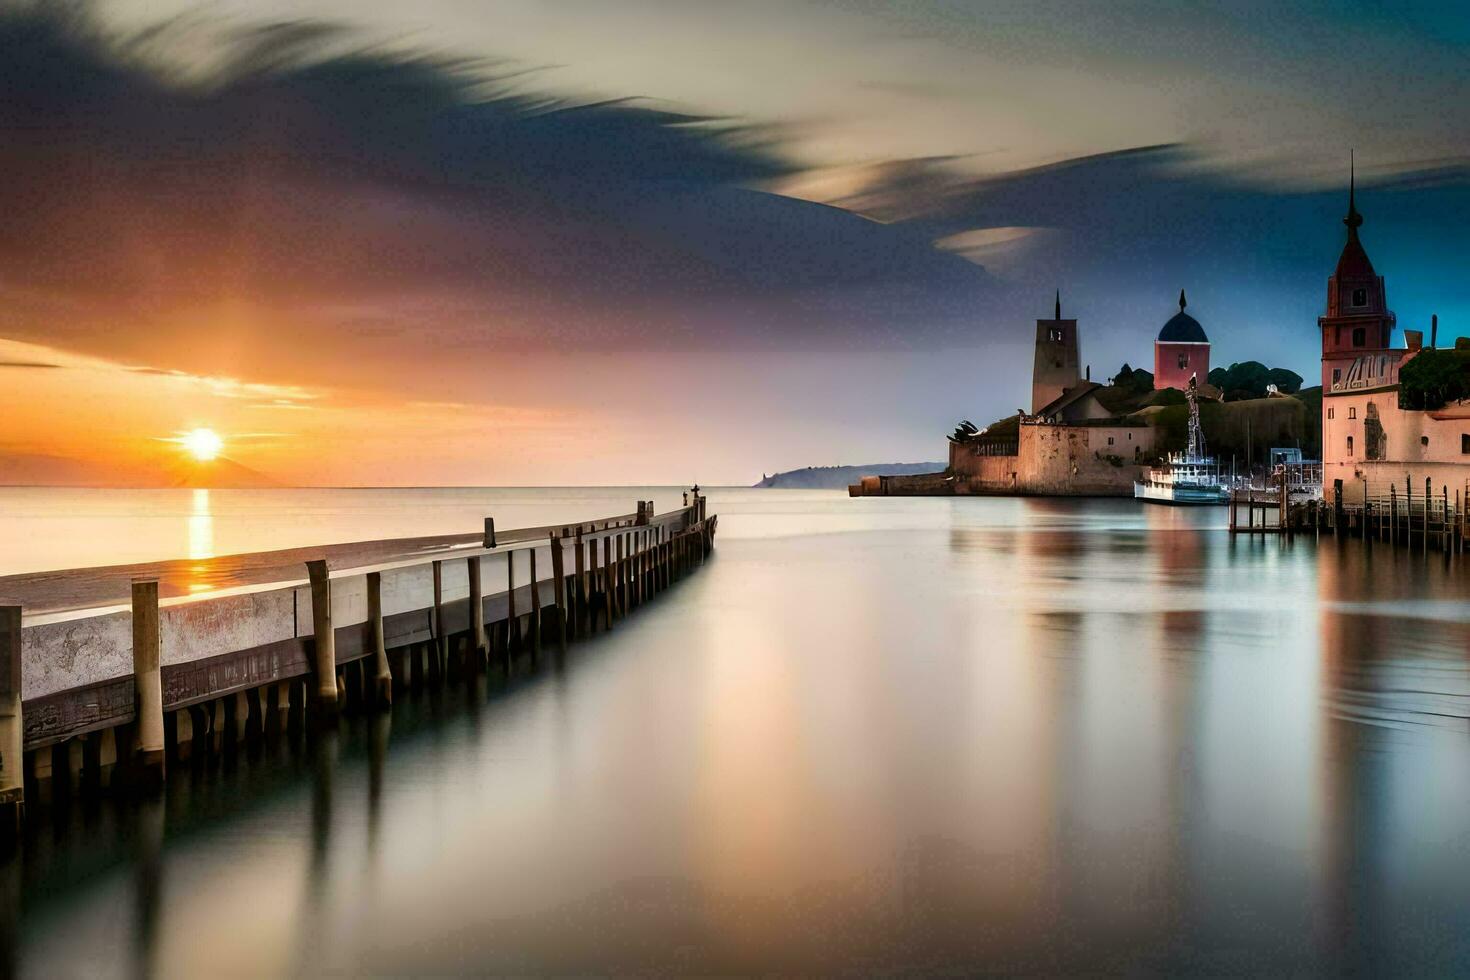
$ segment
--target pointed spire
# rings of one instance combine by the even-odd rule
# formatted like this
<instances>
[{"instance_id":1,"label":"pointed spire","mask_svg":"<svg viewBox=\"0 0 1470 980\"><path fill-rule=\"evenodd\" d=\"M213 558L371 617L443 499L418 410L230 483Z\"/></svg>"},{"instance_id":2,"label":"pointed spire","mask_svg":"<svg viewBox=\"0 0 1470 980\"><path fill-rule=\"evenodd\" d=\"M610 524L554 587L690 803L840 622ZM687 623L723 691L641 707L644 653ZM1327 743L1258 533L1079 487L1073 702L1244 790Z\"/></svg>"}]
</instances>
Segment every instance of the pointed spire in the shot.
<instances>
[{"instance_id":1,"label":"pointed spire","mask_svg":"<svg viewBox=\"0 0 1470 980\"><path fill-rule=\"evenodd\" d=\"M1058 287L1056 294L1054 318L1056 320L1061 320L1060 293Z\"/></svg>"},{"instance_id":2,"label":"pointed spire","mask_svg":"<svg viewBox=\"0 0 1470 980\"><path fill-rule=\"evenodd\" d=\"M1350 149L1350 184L1348 213L1343 220L1349 231L1349 239L1357 239L1357 230L1363 223L1363 217L1356 211L1355 202L1355 152Z\"/></svg>"},{"instance_id":3,"label":"pointed spire","mask_svg":"<svg viewBox=\"0 0 1470 980\"><path fill-rule=\"evenodd\" d=\"M1179 299L1179 307L1181 312L1183 312L1187 305L1187 301L1185 295L1185 290L1181 288Z\"/></svg>"}]
</instances>

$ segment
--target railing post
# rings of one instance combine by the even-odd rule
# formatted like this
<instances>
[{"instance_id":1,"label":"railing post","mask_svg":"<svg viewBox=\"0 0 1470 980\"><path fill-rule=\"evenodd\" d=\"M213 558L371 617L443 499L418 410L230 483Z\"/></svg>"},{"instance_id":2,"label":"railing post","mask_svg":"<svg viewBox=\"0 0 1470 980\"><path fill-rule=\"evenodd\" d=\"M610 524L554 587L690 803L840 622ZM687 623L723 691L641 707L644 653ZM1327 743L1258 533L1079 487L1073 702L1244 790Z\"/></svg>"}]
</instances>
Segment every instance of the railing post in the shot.
<instances>
[{"instance_id":1,"label":"railing post","mask_svg":"<svg viewBox=\"0 0 1470 980\"><path fill-rule=\"evenodd\" d=\"M372 633L374 680L374 704L380 708L392 705L392 674L386 649L381 598L381 572L369 572L366 577L368 614Z\"/></svg>"},{"instance_id":2,"label":"railing post","mask_svg":"<svg viewBox=\"0 0 1470 980\"><path fill-rule=\"evenodd\" d=\"M131 583L132 654L135 685L135 717L140 771L145 787L157 787L165 778L165 737L160 668L161 660L161 638L158 582L154 580L136 580Z\"/></svg>"},{"instance_id":3,"label":"railing post","mask_svg":"<svg viewBox=\"0 0 1470 980\"><path fill-rule=\"evenodd\" d=\"M446 675L448 663L448 640L443 627L442 578L442 561L435 560L431 562L432 573L433 601L431 616L432 655L430 675L431 681L442 682Z\"/></svg>"},{"instance_id":4,"label":"railing post","mask_svg":"<svg viewBox=\"0 0 1470 980\"><path fill-rule=\"evenodd\" d=\"M467 567L469 590L469 604L471 635L474 652L474 661L477 668L485 662L488 650L488 641L485 626L481 559L478 555L467 558Z\"/></svg>"},{"instance_id":5,"label":"railing post","mask_svg":"<svg viewBox=\"0 0 1470 980\"><path fill-rule=\"evenodd\" d=\"M586 583L586 562L582 527L578 525L574 539L574 553L575 611L574 628L577 635L585 635L587 629L588 597Z\"/></svg>"},{"instance_id":6,"label":"railing post","mask_svg":"<svg viewBox=\"0 0 1470 980\"><path fill-rule=\"evenodd\" d=\"M507 594L506 651L508 657L518 644L518 626L515 601L516 589L514 582L514 562L515 550L506 551L507 573Z\"/></svg>"},{"instance_id":7,"label":"railing post","mask_svg":"<svg viewBox=\"0 0 1470 980\"><path fill-rule=\"evenodd\" d=\"M335 721L339 707L335 655L335 642L331 611L331 584L326 560L306 561L311 585L313 626L313 668L316 682L315 709L320 721L330 723Z\"/></svg>"},{"instance_id":8,"label":"railing post","mask_svg":"<svg viewBox=\"0 0 1470 980\"><path fill-rule=\"evenodd\" d=\"M24 812L24 730L22 708L22 608L18 606L0 606L0 840L9 843L18 839Z\"/></svg>"},{"instance_id":9,"label":"railing post","mask_svg":"<svg viewBox=\"0 0 1470 980\"><path fill-rule=\"evenodd\" d=\"M536 558L536 549L534 545L529 551L531 612L529 619L532 638L533 653L539 654L542 640L542 606Z\"/></svg>"},{"instance_id":10,"label":"railing post","mask_svg":"<svg viewBox=\"0 0 1470 980\"><path fill-rule=\"evenodd\" d=\"M564 650L567 642L567 602L564 566L563 539L553 532L550 538L554 593L554 599L556 611L556 633L559 647Z\"/></svg>"}]
</instances>

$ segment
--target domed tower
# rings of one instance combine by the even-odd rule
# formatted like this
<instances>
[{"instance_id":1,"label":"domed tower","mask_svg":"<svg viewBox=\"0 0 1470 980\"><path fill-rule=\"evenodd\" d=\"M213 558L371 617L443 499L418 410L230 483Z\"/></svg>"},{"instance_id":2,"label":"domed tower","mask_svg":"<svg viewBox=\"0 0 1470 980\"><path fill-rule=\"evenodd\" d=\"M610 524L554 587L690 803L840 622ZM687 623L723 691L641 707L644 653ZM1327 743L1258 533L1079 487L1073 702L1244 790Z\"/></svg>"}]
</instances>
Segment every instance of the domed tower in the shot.
<instances>
[{"instance_id":1,"label":"domed tower","mask_svg":"<svg viewBox=\"0 0 1470 980\"><path fill-rule=\"evenodd\" d=\"M1328 284L1326 315L1318 318L1322 336L1322 381L1324 393L1330 393L1348 382L1351 367L1359 358L1389 350L1396 321L1395 314L1387 308L1384 279L1377 274L1359 239L1358 231L1364 220L1355 207L1355 175L1350 172L1349 208L1343 222L1347 229L1347 240Z\"/></svg>"},{"instance_id":2,"label":"domed tower","mask_svg":"<svg viewBox=\"0 0 1470 980\"><path fill-rule=\"evenodd\" d=\"M1200 384L1206 383L1209 371L1210 342L1200 323L1184 311L1187 305L1185 293L1181 288L1179 299L1179 311L1161 328L1155 343L1154 389L1172 388L1186 390L1190 377L1197 377Z\"/></svg>"}]
</instances>

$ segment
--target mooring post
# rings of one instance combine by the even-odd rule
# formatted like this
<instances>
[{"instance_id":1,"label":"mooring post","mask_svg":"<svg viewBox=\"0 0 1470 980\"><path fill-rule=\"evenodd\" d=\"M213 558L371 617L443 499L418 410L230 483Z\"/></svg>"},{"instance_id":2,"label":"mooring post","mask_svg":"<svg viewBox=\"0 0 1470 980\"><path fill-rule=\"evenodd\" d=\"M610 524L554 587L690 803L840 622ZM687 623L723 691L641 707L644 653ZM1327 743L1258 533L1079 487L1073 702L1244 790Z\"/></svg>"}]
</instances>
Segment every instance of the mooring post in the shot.
<instances>
[{"instance_id":1,"label":"mooring post","mask_svg":"<svg viewBox=\"0 0 1470 980\"><path fill-rule=\"evenodd\" d=\"M1431 478L1425 477L1425 493L1424 520L1421 541L1423 553L1427 555L1428 545L1429 515L1432 497L1432 485Z\"/></svg>"},{"instance_id":2,"label":"mooring post","mask_svg":"<svg viewBox=\"0 0 1470 980\"><path fill-rule=\"evenodd\" d=\"M331 584L326 560L319 559L307 561L312 597L313 639L313 666L316 684L314 707L320 720L324 722L334 722L338 713L338 691L336 678L335 645L331 611Z\"/></svg>"},{"instance_id":3,"label":"mooring post","mask_svg":"<svg viewBox=\"0 0 1470 980\"><path fill-rule=\"evenodd\" d=\"M154 580L136 580L131 583L132 656L135 685L135 708L137 739L137 759L143 784L147 788L159 786L165 777L166 750L160 669L161 659L161 638L158 582Z\"/></svg>"},{"instance_id":4,"label":"mooring post","mask_svg":"<svg viewBox=\"0 0 1470 980\"><path fill-rule=\"evenodd\" d=\"M0 606L0 843L9 843L18 839L24 812L24 730L22 710L22 608L18 606Z\"/></svg>"},{"instance_id":5,"label":"mooring post","mask_svg":"<svg viewBox=\"0 0 1470 980\"><path fill-rule=\"evenodd\" d=\"M474 652L474 661L477 667L486 661L488 650L488 642L485 625L481 559L478 555L467 558L467 567L469 590L469 604L471 635Z\"/></svg>"},{"instance_id":6,"label":"mooring post","mask_svg":"<svg viewBox=\"0 0 1470 980\"><path fill-rule=\"evenodd\" d=\"M626 607L623 599L622 588L622 569L624 554L623 536L619 534L613 536L609 544L610 550L615 544L616 556L612 564L609 586L613 596L613 603L616 616L622 619L626 614Z\"/></svg>"},{"instance_id":7,"label":"mooring post","mask_svg":"<svg viewBox=\"0 0 1470 980\"><path fill-rule=\"evenodd\" d=\"M485 517L484 522L483 547L487 549L493 549L497 547L496 541L495 522L493 517Z\"/></svg>"},{"instance_id":8,"label":"mooring post","mask_svg":"<svg viewBox=\"0 0 1470 980\"><path fill-rule=\"evenodd\" d=\"M380 708L392 705L392 673L386 648L381 597L381 572L371 572L366 575L368 615L371 624L373 653L373 703Z\"/></svg>"},{"instance_id":9,"label":"mooring post","mask_svg":"<svg viewBox=\"0 0 1470 980\"><path fill-rule=\"evenodd\" d=\"M448 664L448 641L443 625L442 560L431 561L433 594L431 614L431 628L432 644L431 679L441 680L446 676Z\"/></svg>"}]
</instances>

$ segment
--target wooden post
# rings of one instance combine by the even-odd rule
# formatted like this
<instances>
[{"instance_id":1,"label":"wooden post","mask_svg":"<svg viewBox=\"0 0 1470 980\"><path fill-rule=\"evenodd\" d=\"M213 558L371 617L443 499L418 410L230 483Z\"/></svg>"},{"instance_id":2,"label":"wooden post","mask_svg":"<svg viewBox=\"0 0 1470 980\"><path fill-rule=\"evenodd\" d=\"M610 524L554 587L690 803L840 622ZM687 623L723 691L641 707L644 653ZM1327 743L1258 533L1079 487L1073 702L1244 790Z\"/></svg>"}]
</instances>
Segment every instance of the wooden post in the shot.
<instances>
[{"instance_id":1,"label":"wooden post","mask_svg":"<svg viewBox=\"0 0 1470 980\"><path fill-rule=\"evenodd\" d=\"M473 556L467 559L471 637L474 653L474 661L477 667L485 661L488 650L488 641L485 626L481 560L480 556Z\"/></svg>"},{"instance_id":2,"label":"wooden post","mask_svg":"<svg viewBox=\"0 0 1470 980\"><path fill-rule=\"evenodd\" d=\"M311 586L313 626L313 666L316 688L314 706L321 721L333 722L338 714L338 691L336 679L335 644L331 611L331 585L326 561L319 559L306 562Z\"/></svg>"},{"instance_id":3,"label":"wooden post","mask_svg":"<svg viewBox=\"0 0 1470 980\"><path fill-rule=\"evenodd\" d=\"M576 531L574 541L574 580L575 614L573 625L576 635L581 636L587 632L586 620L588 604L586 582L585 544L580 524Z\"/></svg>"},{"instance_id":4,"label":"wooden post","mask_svg":"<svg viewBox=\"0 0 1470 980\"><path fill-rule=\"evenodd\" d=\"M381 598L381 572L369 572L366 577L368 615L371 627L373 652L373 704L380 708L392 705L392 674L386 647Z\"/></svg>"},{"instance_id":5,"label":"wooden post","mask_svg":"<svg viewBox=\"0 0 1470 980\"><path fill-rule=\"evenodd\" d=\"M554 585L554 598L556 609L556 632L559 647L564 650L567 642L567 603L563 545L561 537L553 533L550 538Z\"/></svg>"},{"instance_id":6,"label":"wooden post","mask_svg":"<svg viewBox=\"0 0 1470 980\"><path fill-rule=\"evenodd\" d=\"M539 655L542 639L542 605L540 595L539 577L536 565L536 550L534 546L529 551L530 573L530 585L531 605L530 626L532 637L533 652Z\"/></svg>"},{"instance_id":7,"label":"wooden post","mask_svg":"<svg viewBox=\"0 0 1470 980\"><path fill-rule=\"evenodd\" d=\"M515 598L516 590L514 579L514 564L515 550L506 551L507 573L507 595L506 650L507 654L511 653L518 645L519 640Z\"/></svg>"},{"instance_id":8,"label":"wooden post","mask_svg":"<svg viewBox=\"0 0 1470 980\"><path fill-rule=\"evenodd\" d=\"M605 535L601 540L601 559L602 563L600 580L602 593L604 622L604 631L611 630L613 619L613 602L611 576L611 538ZM597 552L594 551L594 560Z\"/></svg>"},{"instance_id":9,"label":"wooden post","mask_svg":"<svg viewBox=\"0 0 1470 980\"><path fill-rule=\"evenodd\" d=\"M613 565L613 573L611 581L611 588L614 594L614 606L617 617L622 618L626 616L626 605L623 587L624 541L623 535L619 534L615 536L616 550L616 558Z\"/></svg>"},{"instance_id":10,"label":"wooden post","mask_svg":"<svg viewBox=\"0 0 1470 980\"><path fill-rule=\"evenodd\" d=\"M1442 485L1442 519L1441 526L1442 528L1441 539L1442 550L1448 555L1450 551L1449 544L1450 513L1448 506L1448 500L1447 485Z\"/></svg>"},{"instance_id":11,"label":"wooden post","mask_svg":"<svg viewBox=\"0 0 1470 980\"><path fill-rule=\"evenodd\" d=\"M1424 548L1424 554L1429 554L1429 501L1435 497L1435 487L1426 476L1424 480L1424 528L1423 533L1420 537L1420 543Z\"/></svg>"},{"instance_id":12,"label":"wooden post","mask_svg":"<svg viewBox=\"0 0 1470 980\"><path fill-rule=\"evenodd\" d=\"M24 812L24 730L22 708L22 608L18 606L0 606L0 842L11 843L18 839Z\"/></svg>"},{"instance_id":13,"label":"wooden post","mask_svg":"<svg viewBox=\"0 0 1470 980\"><path fill-rule=\"evenodd\" d=\"M483 547L486 549L492 549L497 548L495 526L495 522L493 517L485 517L484 522Z\"/></svg>"},{"instance_id":14,"label":"wooden post","mask_svg":"<svg viewBox=\"0 0 1470 980\"><path fill-rule=\"evenodd\" d=\"M1396 489L1396 484L1390 483L1389 541L1391 545L1396 545L1397 541L1397 527L1398 511Z\"/></svg>"},{"instance_id":15,"label":"wooden post","mask_svg":"<svg viewBox=\"0 0 1470 980\"><path fill-rule=\"evenodd\" d=\"M1333 504L1334 512L1334 533L1340 539L1345 536L1345 520L1342 502L1343 481L1340 479L1334 480L1333 490L1334 500Z\"/></svg>"},{"instance_id":16,"label":"wooden post","mask_svg":"<svg viewBox=\"0 0 1470 980\"><path fill-rule=\"evenodd\" d=\"M134 580L131 585L133 670L135 682L135 714L138 761L144 787L157 787L165 777L165 759L166 751L160 670L161 658L161 638L158 585L157 580Z\"/></svg>"},{"instance_id":17,"label":"wooden post","mask_svg":"<svg viewBox=\"0 0 1470 980\"><path fill-rule=\"evenodd\" d=\"M431 680L442 681L445 676L448 663L448 639L443 628L442 575L442 561L436 560L431 562L433 591L433 602L431 613L432 656L430 674Z\"/></svg>"}]
</instances>

